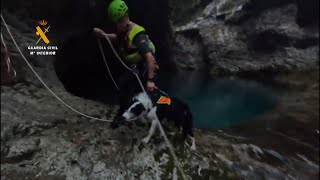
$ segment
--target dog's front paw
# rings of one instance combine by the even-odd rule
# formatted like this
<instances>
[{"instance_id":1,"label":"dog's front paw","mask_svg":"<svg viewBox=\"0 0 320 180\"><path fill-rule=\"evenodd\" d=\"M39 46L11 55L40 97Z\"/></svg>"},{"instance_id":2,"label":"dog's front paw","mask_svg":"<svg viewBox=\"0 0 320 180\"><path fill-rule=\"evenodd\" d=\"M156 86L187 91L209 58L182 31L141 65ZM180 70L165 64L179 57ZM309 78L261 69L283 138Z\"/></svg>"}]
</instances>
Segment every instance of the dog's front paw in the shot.
<instances>
[{"instance_id":1,"label":"dog's front paw","mask_svg":"<svg viewBox=\"0 0 320 180\"><path fill-rule=\"evenodd\" d=\"M148 137L146 137L142 139L142 142L146 144L149 142L150 138Z\"/></svg>"},{"instance_id":2,"label":"dog's front paw","mask_svg":"<svg viewBox=\"0 0 320 180\"><path fill-rule=\"evenodd\" d=\"M190 144L186 141L184 142L187 147L191 147L189 148L193 151L197 150L196 149L195 143L192 143Z\"/></svg>"}]
</instances>

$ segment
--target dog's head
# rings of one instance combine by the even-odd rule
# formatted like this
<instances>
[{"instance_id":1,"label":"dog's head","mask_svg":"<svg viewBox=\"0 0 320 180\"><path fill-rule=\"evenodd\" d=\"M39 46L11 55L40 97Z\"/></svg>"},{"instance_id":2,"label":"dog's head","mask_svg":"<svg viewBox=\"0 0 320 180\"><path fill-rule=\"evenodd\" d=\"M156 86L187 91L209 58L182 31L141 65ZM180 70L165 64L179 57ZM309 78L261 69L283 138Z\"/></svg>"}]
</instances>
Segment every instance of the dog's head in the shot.
<instances>
[{"instance_id":1,"label":"dog's head","mask_svg":"<svg viewBox=\"0 0 320 180\"><path fill-rule=\"evenodd\" d=\"M120 127L124 122L128 122L136 120L146 115L151 108L152 110L152 103L149 97L146 93L141 93L132 98L131 102L129 104L129 108L123 113L121 118L111 124L111 127L114 129Z\"/></svg>"},{"instance_id":2,"label":"dog's head","mask_svg":"<svg viewBox=\"0 0 320 180\"><path fill-rule=\"evenodd\" d=\"M111 126L113 129L117 128L121 126L126 122L128 122L133 121L138 119L142 116L143 116L147 113L146 109L143 105L142 103L135 99L134 98L130 104L130 107L123 113L120 119L118 119L111 124Z\"/></svg>"},{"instance_id":3,"label":"dog's head","mask_svg":"<svg viewBox=\"0 0 320 180\"><path fill-rule=\"evenodd\" d=\"M144 116L148 113L148 110L152 108L152 103L150 99L146 93L141 93L134 97L133 97L129 107L122 116L122 118L126 121L132 121Z\"/></svg>"},{"instance_id":4,"label":"dog's head","mask_svg":"<svg viewBox=\"0 0 320 180\"><path fill-rule=\"evenodd\" d=\"M147 110L141 102L137 101L133 102L135 103L132 103L130 107L126 110L122 116L123 120L128 121L132 121L138 119L140 117L141 117L147 113Z\"/></svg>"}]
</instances>

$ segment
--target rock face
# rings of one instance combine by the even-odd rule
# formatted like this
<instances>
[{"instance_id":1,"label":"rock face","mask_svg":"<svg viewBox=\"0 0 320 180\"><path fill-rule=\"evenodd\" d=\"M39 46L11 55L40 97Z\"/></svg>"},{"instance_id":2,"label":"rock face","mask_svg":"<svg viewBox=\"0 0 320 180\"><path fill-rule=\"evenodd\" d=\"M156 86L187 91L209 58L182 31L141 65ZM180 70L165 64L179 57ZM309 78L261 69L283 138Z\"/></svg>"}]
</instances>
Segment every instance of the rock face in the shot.
<instances>
[{"instance_id":1,"label":"rock face","mask_svg":"<svg viewBox=\"0 0 320 180\"><path fill-rule=\"evenodd\" d=\"M195 33L189 33L190 34L187 39L185 35L181 34L177 34L175 37L175 41L173 53L174 53L173 60L174 63L179 65L179 67L187 69L198 69L203 66L205 65L205 63L203 59L205 58L204 53L204 46L201 42L201 40L198 35L194 36L191 36Z\"/></svg>"},{"instance_id":2,"label":"rock face","mask_svg":"<svg viewBox=\"0 0 320 180\"><path fill-rule=\"evenodd\" d=\"M39 88L32 84L19 83L11 87L1 86L1 178L12 180L29 178L30 179L50 179L54 180L71 179L95 179L99 180L112 179L172 179L180 177L164 141L160 135L155 135L149 144L143 144L141 140L150 124L137 123L122 127L116 130L110 129L108 123L90 120L74 113L61 104L44 89ZM303 179L314 179L319 175L318 152L314 146L309 147L304 144L294 143L290 140L273 135L266 131L260 131L264 126L260 125L250 128L249 134L243 135L222 130L195 130L197 151L192 152L182 143L179 135L169 136L171 141L187 175L193 179L295 179L295 177L303 177ZM64 91L60 91L56 94L76 109L91 116L113 120L116 108L107 105L73 96ZM257 127L261 127L256 130L266 139L255 137L253 131ZM285 109L279 113L270 114L281 114L281 118L286 117L289 111ZM308 101L303 102L315 109L319 109ZM283 146L287 149L295 148L295 151L282 150ZM290 128L286 125L283 130L290 132ZM318 89L319 85L317 84L312 90ZM300 108L300 112L310 110ZM275 138L279 139L276 144L273 143ZM319 102L312 97L312 102ZM315 114L315 118L320 116ZM318 137L317 133L314 137Z\"/></svg>"},{"instance_id":3,"label":"rock face","mask_svg":"<svg viewBox=\"0 0 320 180\"><path fill-rule=\"evenodd\" d=\"M318 49L319 45L319 29L315 27L302 28L296 21L297 13L302 11L300 5L298 10L297 3L288 1L276 4L271 1L262 7L261 2L252 0L232 1L221 0L210 3L203 11L202 15L195 20L184 25L174 27L173 53L176 65L181 68L196 68L204 64L211 67L212 73L219 73L223 72L232 73L270 71L283 71L296 69L298 70L307 69L315 65L319 62L319 53ZM184 46L177 46L177 44L184 44ZM188 60L185 56L189 57Z\"/></svg>"},{"instance_id":4,"label":"rock face","mask_svg":"<svg viewBox=\"0 0 320 180\"><path fill-rule=\"evenodd\" d=\"M160 136L155 135L149 144L143 144L140 140L144 137L149 124L140 124L124 126L116 130L110 129L108 123L91 120L80 116L74 113L61 104L44 89L40 89L35 86L18 83L12 87L1 86L1 178L12 180L29 178L30 179L68 179L72 180L91 179L101 180L110 179L166 179L176 177L181 177L174 164L166 145ZM187 175L195 179L221 177L225 179L236 179L236 173L216 158L212 152L210 156L204 151L193 152L181 143L180 136L170 136L171 141L175 144L175 149ZM61 91L56 94L76 109L91 116L112 120L116 113L115 108L96 102L82 99Z\"/></svg>"}]
</instances>

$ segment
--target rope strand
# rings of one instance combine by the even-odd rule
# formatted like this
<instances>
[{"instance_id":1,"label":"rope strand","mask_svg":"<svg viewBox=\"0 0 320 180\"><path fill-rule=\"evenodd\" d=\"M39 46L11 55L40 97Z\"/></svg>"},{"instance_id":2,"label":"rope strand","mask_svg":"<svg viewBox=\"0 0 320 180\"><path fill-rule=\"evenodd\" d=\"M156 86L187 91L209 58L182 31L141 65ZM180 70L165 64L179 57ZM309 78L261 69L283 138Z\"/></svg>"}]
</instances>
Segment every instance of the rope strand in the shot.
<instances>
[{"instance_id":1,"label":"rope strand","mask_svg":"<svg viewBox=\"0 0 320 180\"><path fill-rule=\"evenodd\" d=\"M101 43L100 39L98 39L98 42L101 54L107 69L110 77L114 84L118 91L119 90L120 90L119 86L117 84L114 79L107 63L103 49Z\"/></svg>"}]
</instances>

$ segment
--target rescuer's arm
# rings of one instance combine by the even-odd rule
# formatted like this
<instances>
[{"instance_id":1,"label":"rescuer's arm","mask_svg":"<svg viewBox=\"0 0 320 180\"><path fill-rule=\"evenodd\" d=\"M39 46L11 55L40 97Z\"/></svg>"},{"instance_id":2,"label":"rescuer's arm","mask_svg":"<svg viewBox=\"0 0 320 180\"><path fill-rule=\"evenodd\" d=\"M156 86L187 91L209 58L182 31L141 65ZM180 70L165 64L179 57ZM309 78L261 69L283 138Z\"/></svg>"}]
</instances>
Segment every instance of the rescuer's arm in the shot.
<instances>
[{"instance_id":1,"label":"rescuer's arm","mask_svg":"<svg viewBox=\"0 0 320 180\"><path fill-rule=\"evenodd\" d=\"M147 62L147 71L146 75L147 81L147 88L149 91L153 91L155 88L155 84L153 80L154 76L154 73L157 66L156 63L152 48L150 46L150 41L147 35L143 33L137 35L134 40L134 44L138 47L138 52L139 50L140 55L142 55Z\"/></svg>"}]
</instances>

